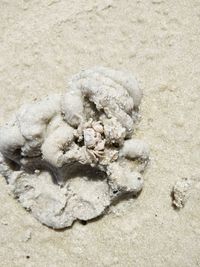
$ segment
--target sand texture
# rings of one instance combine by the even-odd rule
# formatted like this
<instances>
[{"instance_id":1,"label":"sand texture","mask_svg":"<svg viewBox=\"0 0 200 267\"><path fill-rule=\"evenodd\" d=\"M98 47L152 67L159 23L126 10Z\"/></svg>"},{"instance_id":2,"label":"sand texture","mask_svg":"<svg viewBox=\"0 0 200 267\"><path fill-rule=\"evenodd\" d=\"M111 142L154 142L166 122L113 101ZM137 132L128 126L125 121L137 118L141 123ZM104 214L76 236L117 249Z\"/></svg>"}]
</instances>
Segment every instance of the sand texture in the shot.
<instances>
[{"instance_id":1,"label":"sand texture","mask_svg":"<svg viewBox=\"0 0 200 267\"><path fill-rule=\"evenodd\" d=\"M62 93L70 77L81 70L100 65L114 69L127 70L135 75L144 94L140 109L141 121L134 137L144 140L150 147L151 161L144 176L144 187L139 197L120 203L112 208L109 215L85 225L78 222L65 231L55 231L42 225L20 206L18 202L11 197L4 178L0 176L0 266L13 267L17 266L80 267L122 266L153 267L193 267L200 266L200 61L200 0L115 0L111 1L99 0L48 0L18 1L0 0L0 125L4 124L15 110L28 101L43 98L49 94ZM174 185L184 177L192 181L187 200L182 209L174 209L172 205L171 192Z\"/></svg>"}]
</instances>

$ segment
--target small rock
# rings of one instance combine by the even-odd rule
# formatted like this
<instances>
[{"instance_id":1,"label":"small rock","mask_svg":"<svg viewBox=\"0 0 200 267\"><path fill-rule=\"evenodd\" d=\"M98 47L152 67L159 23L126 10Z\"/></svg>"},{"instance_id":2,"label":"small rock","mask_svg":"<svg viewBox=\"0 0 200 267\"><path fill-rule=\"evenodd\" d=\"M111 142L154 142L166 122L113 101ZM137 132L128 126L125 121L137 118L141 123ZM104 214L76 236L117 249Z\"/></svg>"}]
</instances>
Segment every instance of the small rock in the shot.
<instances>
[{"instance_id":1,"label":"small rock","mask_svg":"<svg viewBox=\"0 0 200 267\"><path fill-rule=\"evenodd\" d=\"M184 207L187 200L189 196L189 189L191 188L192 182L192 181L186 178L182 178L182 179L176 182L173 188L172 193L172 203L175 208L179 209Z\"/></svg>"}]
</instances>

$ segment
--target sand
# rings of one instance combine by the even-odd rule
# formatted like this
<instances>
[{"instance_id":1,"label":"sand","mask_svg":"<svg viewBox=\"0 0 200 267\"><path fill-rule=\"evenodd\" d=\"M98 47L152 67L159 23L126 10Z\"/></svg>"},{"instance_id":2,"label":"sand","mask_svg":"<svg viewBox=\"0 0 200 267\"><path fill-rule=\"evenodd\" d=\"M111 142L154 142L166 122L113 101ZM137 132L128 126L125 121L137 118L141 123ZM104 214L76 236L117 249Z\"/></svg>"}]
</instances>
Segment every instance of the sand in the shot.
<instances>
[{"instance_id":1,"label":"sand","mask_svg":"<svg viewBox=\"0 0 200 267\"><path fill-rule=\"evenodd\" d=\"M11 197L4 178L0 176L0 263L1 267L30 266L67 267L82 266L125 266L130 267L169 266L200 266L200 112L200 2L196 0L175 1L149 0L116 0L112 1L98 0L70 0L18 1L0 0L0 124L4 123L21 104L52 93L61 92L66 88L66 82L72 74L95 65L101 65L117 69L127 69L136 75L144 94L140 112L142 117L136 136L146 141L151 146L151 162L144 176L146 185L139 197L119 204L112 209L109 215L85 225L76 222L71 229L60 231L55 231L40 224ZM177 180L185 177L195 180L195 185L184 208L179 211L172 209L170 194L173 186Z\"/></svg>"}]
</instances>

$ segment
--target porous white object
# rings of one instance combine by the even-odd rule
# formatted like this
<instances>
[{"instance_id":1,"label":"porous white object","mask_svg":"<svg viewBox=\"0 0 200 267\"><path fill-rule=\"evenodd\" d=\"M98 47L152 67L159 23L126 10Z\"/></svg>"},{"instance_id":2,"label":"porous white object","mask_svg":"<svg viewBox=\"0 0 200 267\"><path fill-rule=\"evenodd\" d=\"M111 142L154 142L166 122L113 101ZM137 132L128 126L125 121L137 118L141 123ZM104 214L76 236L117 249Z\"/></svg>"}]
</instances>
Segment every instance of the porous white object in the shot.
<instances>
[{"instance_id":1,"label":"porous white object","mask_svg":"<svg viewBox=\"0 0 200 267\"><path fill-rule=\"evenodd\" d=\"M76 220L89 220L104 214L106 210L113 202L125 195L136 195L141 191L143 184L141 173L145 168L135 168L134 160L139 159L136 164L143 164L148 161L149 151L147 147L143 142L132 138L135 123L135 119L141 99L142 94L134 77L130 74L101 67L96 67L90 70L82 71L71 79L64 94L60 95L52 95L40 101L24 105L14 116L10 122L0 128L0 171L6 178L14 197L18 198L23 207L30 211L34 217L47 226L58 229L68 227Z\"/></svg>"},{"instance_id":2,"label":"porous white object","mask_svg":"<svg viewBox=\"0 0 200 267\"><path fill-rule=\"evenodd\" d=\"M175 184L172 191L172 204L173 204L175 208L179 209L184 207L187 200L189 196L189 189L190 189L192 184L192 180L191 179L183 178L179 180L175 183Z\"/></svg>"}]
</instances>

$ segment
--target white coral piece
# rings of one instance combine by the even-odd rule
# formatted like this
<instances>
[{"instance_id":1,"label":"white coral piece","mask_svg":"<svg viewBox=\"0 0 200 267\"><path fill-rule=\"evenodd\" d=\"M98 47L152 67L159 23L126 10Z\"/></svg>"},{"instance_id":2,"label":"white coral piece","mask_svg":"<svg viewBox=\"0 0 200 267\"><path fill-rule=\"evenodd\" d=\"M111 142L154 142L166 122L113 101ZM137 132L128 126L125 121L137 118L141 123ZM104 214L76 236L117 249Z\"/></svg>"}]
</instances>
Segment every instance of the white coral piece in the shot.
<instances>
[{"instance_id":1,"label":"white coral piece","mask_svg":"<svg viewBox=\"0 0 200 267\"><path fill-rule=\"evenodd\" d=\"M184 207L189 197L190 191L192 184L193 181L191 179L183 178L179 180L175 183L175 184L172 191L172 203L175 208L180 209Z\"/></svg>"},{"instance_id":2,"label":"white coral piece","mask_svg":"<svg viewBox=\"0 0 200 267\"><path fill-rule=\"evenodd\" d=\"M32 212L33 216L47 226L58 229L68 227L76 220L89 220L101 215L117 199L126 194L135 195L142 190L143 182L141 174L145 168L149 153L147 146L140 140L132 139L136 116L142 95L137 83L132 75L102 67L97 67L92 69L81 72L73 77L69 83L67 90L63 95L52 95L41 101L23 106L9 123L0 128L0 171L5 176L14 195L25 208ZM138 163L144 167L137 168Z\"/></svg>"}]
</instances>

